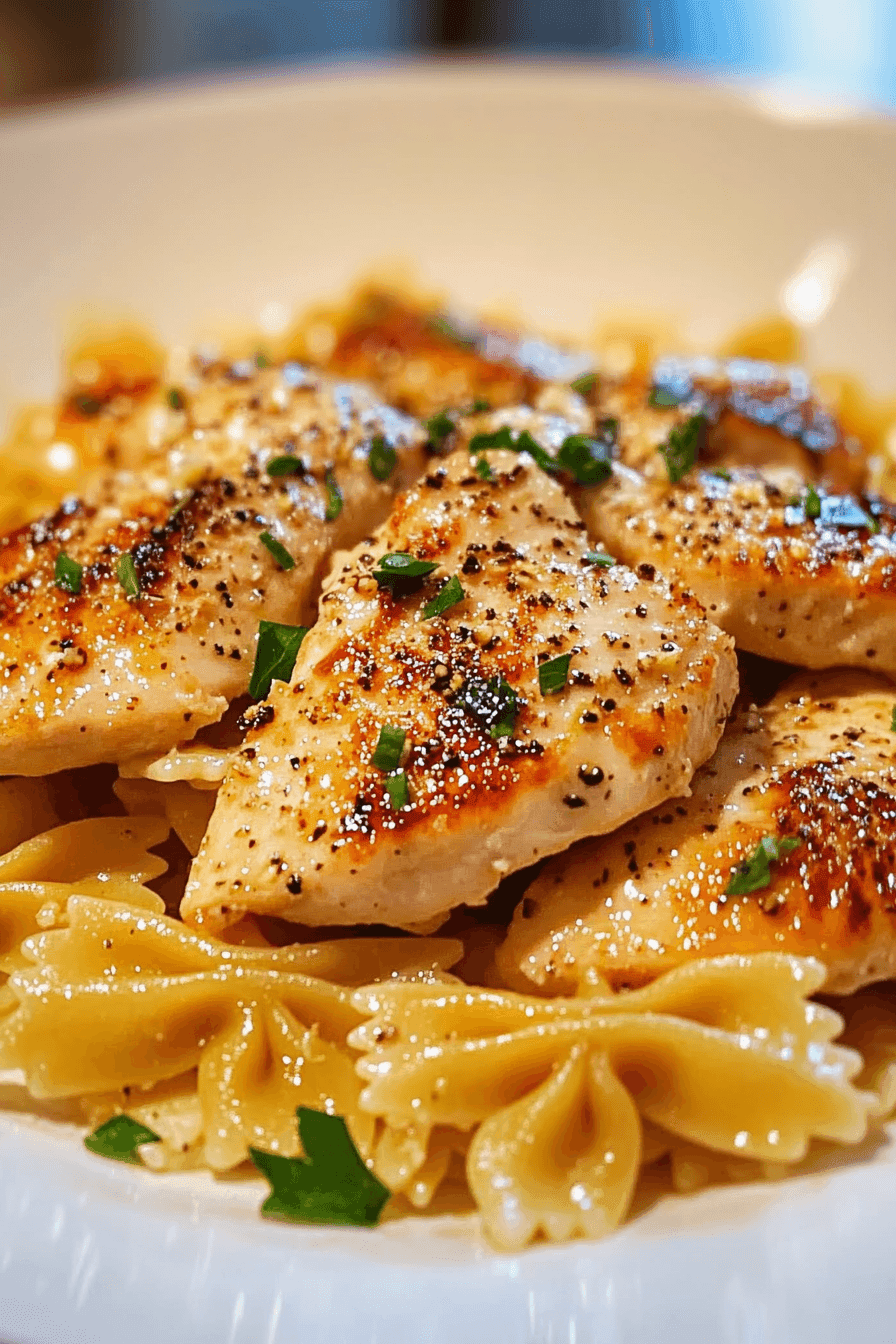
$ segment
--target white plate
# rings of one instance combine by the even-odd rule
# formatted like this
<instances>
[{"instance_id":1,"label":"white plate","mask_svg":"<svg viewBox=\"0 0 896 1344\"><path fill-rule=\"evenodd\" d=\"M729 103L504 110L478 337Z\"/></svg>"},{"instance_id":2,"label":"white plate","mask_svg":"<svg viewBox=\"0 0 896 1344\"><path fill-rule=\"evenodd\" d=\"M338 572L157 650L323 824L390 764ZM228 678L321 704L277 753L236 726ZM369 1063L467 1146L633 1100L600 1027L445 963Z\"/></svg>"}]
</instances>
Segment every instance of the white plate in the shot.
<instances>
[{"instance_id":1,"label":"white plate","mask_svg":"<svg viewBox=\"0 0 896 1344\"><path fill-rule=\"evenodd\" d=\"M896 290L896 135L886 122L790 103L778 93L722 90L586 68L439 66L257 81L120 98L0 122L0 420L13 402L52 391L66 325L83 307L138 315L172 341L331 293L385 256L414 260L423 276L471 307L509 301L535 323L576 333L610 307L670 315L695 339L709 339L787 299L811 319L815 362L856 369L879 390L895 386ZM0 1119L0 1335L9 1344L280 1344L299 1339L328 1344L839 1344L847 1335L868 1344L893 1340L896 1300L891 1248L896 1212L896 1153L886 1145L860 1162L780 1185L709 1191L695 1198L663 1201L608 1241L498 1256L485 1249L465 1220L394 1221L375 1232L317 1231L259 1221L259 1185L152 1174L101 1162L84 1152L72 1131L7 1112Z\"/></svg>"}]
</instances>

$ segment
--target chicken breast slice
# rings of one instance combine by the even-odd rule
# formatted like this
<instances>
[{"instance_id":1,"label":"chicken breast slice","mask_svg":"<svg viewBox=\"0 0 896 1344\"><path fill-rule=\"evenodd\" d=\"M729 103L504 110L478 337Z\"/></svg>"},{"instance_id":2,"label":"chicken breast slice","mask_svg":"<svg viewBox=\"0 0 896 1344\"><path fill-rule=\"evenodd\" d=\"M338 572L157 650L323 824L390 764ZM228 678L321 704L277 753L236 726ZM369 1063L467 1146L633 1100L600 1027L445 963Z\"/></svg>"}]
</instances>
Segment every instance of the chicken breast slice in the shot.
<instances>
[{"instance_id":1,"label":"chicken breast slice","mask_svg":"<svg viewBox=\"0 0 896 1344\"><path fill-rule=\"evenodd\" d=\"M716 378L723 391L696 393L675 408L651 406L649 397L668 388L691 387L684 374L653 386L630 384L600 393L598 415L616 428L617 458L612 478L601 489L578 493L575 500L590 528L602 535L610 551L626 564L653 563L673 580L687 583L714 619L746 651L813 669L850 664L896 676L896 644L889 636L896 614L896 509L881 500L843 492L823 482L822 477L842 479L857 471L855 456L836 425L792 371L774 382L774 367L737 361L718 367L739 372L741 380Z\"/></svg>"},{"instance_id":2,"label":"chicken breast slice","mask_svg":"<svg viewBox=\"0 0 896 1344\"><path fill-rule=\"evenodd\" d=\"M162 754L223 715L230 700L247 692L260 620L300 623L312 614L328 557L337 548L352 545L387 514L395 491L417 477L426 459L423 431L360 385L339 383L294 364L261 369L242 361L236 365L198 364L177 395L177 405L147 438L139 468L111 470L84 498L66 500L57 512L0 539L0 774L35 775L152 752ZM134 411L145 427L146 405Z\"/></svg>"},{"instance_id":3,"label":"chicken breast slice","mask_svg":"<svg viewBox=\"0 0 896 1344\"><path fill-rule=\"evenodd\" d=\"M829 968L825 989L840 994L896 973L896 737L893 732L894 688L864 673L836 671L790 679L764 708L744 706L732 719L714 757L695 776L691 797L662 805L604 838L586 841L548 864L525 894L496 960L512 984L535 985L548 994L573 993L605 978L616 988L640 985L692 958L773 951L818 958ZM784 840L779 859L754 857L763 842L773 853ZM753 856L750 875L739 867Z\"/></svg>"},{"instance_id":4,"label":"chicken breast slice","mask_svg":"<svg viewBox=\"0 0 896 1344\"><path fill-rule=\"evenodd\" d=\"M480 904L504 876L587 835L607 831L661 799L685 791L695 767L712 752L735 694L737 676L731 641L710 624L694 598L673 594L648 565L639 572L593 563L582 525L562 490L527 454L489 453L489 479L482 479L465 451L445 459L399 501L387 523L337 567L324 589L317 623L304 640L290 684L277 682L225 781L181 907L185 919L216 929L249 911L271 913L310 925L378 923L410 928L435 922L460 903ZM390 596L383 558L398 552L433 564L433 572ZM428 603L457 598L440 616Z\"/></svg>"},{"instance_id":5,"label":"chicken breast slice","mask_svg":"<svg viewBox=\"0 0 896 1344\"><path fill-rule=\"evenodd\" d=\"M370 382L389 403L425 418L445 408L463 408L483 399L492 407L534 402L542 390L553 383L567 384L593 370L593 357L586 352L565 348L533 334L518 334L449 313L434 303L412 299L375 286L362 289L344 309L321 314L309 323L303 353L308 359L321 360L329 371Z\"/></svg>"}]
</instances>

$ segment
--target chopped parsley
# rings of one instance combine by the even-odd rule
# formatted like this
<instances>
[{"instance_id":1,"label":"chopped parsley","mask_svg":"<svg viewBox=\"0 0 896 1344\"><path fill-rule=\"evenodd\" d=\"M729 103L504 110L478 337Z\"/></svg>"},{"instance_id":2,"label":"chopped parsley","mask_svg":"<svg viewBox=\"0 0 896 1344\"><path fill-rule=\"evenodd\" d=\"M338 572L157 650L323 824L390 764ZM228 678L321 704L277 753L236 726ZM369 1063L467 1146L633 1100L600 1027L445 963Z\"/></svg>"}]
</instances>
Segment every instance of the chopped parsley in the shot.
<instances>
[{"instance_id":1,"label":"chopped parsley","mask_svg":"<svg viewBox=\"0 0 896 1344\"><path fill-rule=\"evenodd\" d=\"M305 465L301 458L293 454L283 454L268 461L266 471L269 476L276 478L292 475L303 475L305 471Z\"/></svg>"},{"instance_id":2,"label":"chopped parsley","mask_svg":"<svg viewBox=\"0 0 896 1344\"><path fill-rule=\"evenodd\" d=\"M385 787L389 797L391 806L395 810L400 810L409 805L410 800L407 776L404 770L398 770L386 778Z\"/></svg>"},{"instance_id":3,"label":"chopped parsley","mask_svg":"<svg viewBox=\"0 0 896 1344\"><path fill-rule=\"evenodd\" d=\"M117 576L128 600L140 597L140 584L134 559L130 553L126 553L120 556L117 567Z\"/></svg>"},{"instance_id":4,"label":"chopped parsley","mask_svg":"<svg viewBox=\"0 0 896 1344\"><path fill-rule=\"evenodd\" d=\"M490 449L505 449L516 452L527 452L540 468L548 472L555 472L559 470L558 464L545 449L541 447L531 434L525 430L515 432L508 426L504 426L494 431L474 435L469 442L469 450L471 454L479 454Z\"/></svg>"},{"instance_id":5,"label":"chopped parsley","mask_svg":"<svg viewBox=\"0 0 896 1344\"><path fill-rule=\"evenodd\" d=\"M680 425L672 428L666 443L658 449L665 460L669 481L674 484L679 482L696 463L702 439L708 422L705 415L696 414Z\"/></svg>"},{"instance_id":6,"label":"chopped parsley","mask_svg":"<svg viewBox=\"0 0 896 1344\"><path fill-rule=\"evenodd\" d=\"M423 617L428 620L440 615L459 602L464 599L464 591L460 582L456 575L452 575L439 591L437 595L423 606Z\"/></svg>"},{"instance_id":7,"label":"chopped parsley","mask_svg":"<svg viewBox=\"0 0 896 1344\"><path fill-rule=\"evenodd\" d=\"M567 682L571 658L571 654L564 654L541 664L538 670L539 676L539 687L542 695L545 696L557 693L564 688Z\"/></svg>"},{"instance_id":8,"label":"chopped parsley","mask_svg":"<svg viewBox=\"0 0 896 1344\"><path fill-rule=\"evenodd\" d=\"M711 476L719 479L730 484L733 479L731 471L726 468L722 467L713 469L709 473Z\"/></svg>"},{"instance_id":9,"label":"chopped parsley","mask_svg":"<svg viewBox=\"0 0 896 1344\"><path fill-rule=\"evenodd\" d=\"M254 356L254 361L257 368L262 369L269 367L272 361L268 355L263 351L258 350Z\"/></svg>"},{"instance_id":10,"label":"chopped parsley","mask_svg":"<svg viewBox=\"0 0 896 1344\"><path fill-rule=\"evenodd\" d=\"M403 552L391 552L382 556L373 572L373 576L380 588L387 588L393 597L404 595L420 585L421 580L439 567L438 562L425 561Z\"/></svg>"},{"instance_id":11,"label":"chopped parsley","mask_svg":"<svg viewBox=\"0 0 896 1344\"><path fill-rule=\"evenodd\" d=\"M469 678L458 692L458 704L487 728L491 737L496 739L509 736L513 733L518 706L516 693L502 675L487 681L480 678Z\"/></svg>"},{"instance_id":12,"label":"chopped parsley","mask_svg":"<svg viewBox=\"0 0 896 1344\"><path fill-rule=\"evenodd\" d=\"M454 344L470 349L474 349L476 345L476 335L474 329L464 326L455 318L443 313L435 313L430 316L427 324L433 333Z\"/></svg>"},{"instance_id":13,"label":"chopped parsley","mask_svg":"<svg viewBox=\"0 0 896 1344\"><path fill-rule=\"evenodd\" d=\"M590 551L585 554L584 560L588 563L599 567L606 568L611 567L617 563L616 559L607 553Z\"/></svg>"},{"instance_id":14,"label":"chopped parsley","mask_svg":"<svg viewBox=\"0 0 896 1344\"><path fill-rule=\"evenodd\" d=\"M186 399L181 389L173 386L167 389L166 398L169 406L176 411L180 411L184 409L186 405Z\"/></svg>"},{"instance_id":15,"label":"chopped parsley","mask_svg":"<svg viewBox=\"0 0 896 1344\"><path fill-rule=\"evenodd\" d=\"M608 479L611 475L612 452L611 445L604 439L599 439L583 434L573 434L565 438L557 454L556 465L570 474L578 484L589 486L598 484Z\"/></svg>"},{"instance_id":16,"label":"chopped parsley","mask_svg":"<svg viewBox=\"0 0 896 1344\"><path fill-rule=\"evenodd\" d=\"M307 627L293 626L262 620L259 624L259 633L254 664L248 690L251 697L258 700L268 697L273 679L289 681L295 665L297 654L308 631Z\"/></svg>"},{"instance_id":17,"label":"chopped parsley","mask_svg":"<svg viewBox=\"0 0 896 1344\"><path fill-rule=\"evenodd\" d=\"M586 396L594 390L597 380L597 375L593 371L582 375L571 381L570 388L575 392L582 396Z\"/></svg>"},{"instance_id":18,"label":"chopped parsley","mask_svg":"<svg viewBox=\"0 0 896 1344\"><path fill-rule=\"evenodd\" d=\"M801 839L797 837L788 837L780 839L774 836L764 836L752 854L732 871L731 877L725 891L725 895L743 895L768 887L772 879L771 864L777 862L802 844Z\"/></svg>"},{"instance_id":19,"label":"chopped parsley","mask_svg":"<svg viewBox=\"0 0 896 1344\"><path fill-rule=\"evenodd\" d=\"M160 1142L160 1136L128 1115L121 1114L112 1117L84 1139L85 1147L93 1153L111 1159L136 1165L141 1165L141 1160L137 1150L141 1144Z\"/></svg>"},{"instance_id":20,"label":"chopped parsley","mask_svg":"<svg viewBox=\"0 0 896 1344\"><path fill-rule=\"evenodd\" d=\"M376 435L371 442L368 457L368 463L371 473L377 481L383 482L388 479L397 464L397 456L396 449L381 435Z\"/></svg>"},{"instance_id":21,"label":"chopped parsley","mask_svg":"<svg viewBox=\"0 0 896 1344\"><path fill-rule=\"evenodd\" d=\"M281 542L274 537L269 531L265 531L260 534L260 540L282 570L287 571L292 570L295 566L295 559Z\"/></svg>"},{"instance_id":22,"label":"chopped parsley","mask_svg":"<svg viewBox=\"0 0 896 1344\"><path fill-rule=\"evenodd\" d=\"M82 581L83 566L62 551L55 558L54 576L56 586L66 592L76 595L80 593Z\"/></svg>"},{"instance_id":23,"label":"chopped parsley","mask_svg":"<svg viewBox=\"0 0 896 1344\"><path fill-rule=\"evenodd\" d=\"M478 397L473 400L468 408L464 412L471 415L487 412L491 409L491 404L487 398Z\"/></svg>"},{"instance_id":24,"label":"chopped parsley","mask_svg":"<svg viewBox=\"0 0 896 1344\"><path fill-rule=\"evenodd\" d=\"M261 1207L262 1216L306 1223L375 1227L391 1192L367 1167L354 1145L343 1117L300 1106L297 1113L299 1135L305 1156L292 1158L249 1147L249 1154L253 1163L269 1183L272 1191Z\"/></svg>"},{"instance_id":25,"label":"chopped parsley","mask_svg":"<svg viewBox=\"0 0 896 1344\"><path fill-rule=\"evenodd\" d=\"M812 484L807 485L806 495L803 502L803 506L806 519L818 519L821 515L821 499L819 494Z\"/></svg>"},{"instance_id":26,"label":"chopped parsley","mask_svg":"<svg viewBox=\"0 0 896 1344\"><path fill-rule=\"evenodd\" d=\"M648 396L648 404L654 408L673 408L681 404L683 397L670 387L654 384Z\"/></svg>"},{"instance_id":27,"label":"chopped parsley","mask_svg":"<svg viewBox=\"0 0 896 1344\"><path fill-rule=\"evenodd\" d=\"M454 431L456 427L455 422L448 410L440 410L424 422L430 447L436 452L444 451L445 442Z\"/></svg>"},{"instance_id":28,"label":"chopped parsley","mask_svg":"<svg viewBox=\"0 0 896 1344\"><path fill-rule=\"evenodd\" d=\"M495 475L485 456L480 456L476 461L475 466L475 470L478 477L484 481L494 481Z\"/></svg>"},{"instance_id":29,"label":"chopped parsley","mask_svg":"<svg viewBox=\"0 0 896 1344\"><path fill-rule=\"evenodd\" d=\"M390 772L398 768L406 739L405 731L395 726L386 724L381 728L378 741L371 761L375 767L385 772Z\"/></svg>"},{"instance_id":30,"label":"chopped parsley","mask_svg":"<svg viewBox=\"0 0 896 1344\"><path fill-rule=\"evenodd\" d=\"M892 713L891 724L891 731L896 733L896 704L894 704Z\"/></svg>"},{"instance_id":31,"label":"chopped parsley","mask_svg":"<svg viewBox=\"0 0 896 1344\"><path fill-rule=\"evenodd\" d=\"M326 503L325 514L325 521L334 521L341 513L343 506L343 495L332 471L328 471L325 476Z\"/></svg>"}]
</instances>

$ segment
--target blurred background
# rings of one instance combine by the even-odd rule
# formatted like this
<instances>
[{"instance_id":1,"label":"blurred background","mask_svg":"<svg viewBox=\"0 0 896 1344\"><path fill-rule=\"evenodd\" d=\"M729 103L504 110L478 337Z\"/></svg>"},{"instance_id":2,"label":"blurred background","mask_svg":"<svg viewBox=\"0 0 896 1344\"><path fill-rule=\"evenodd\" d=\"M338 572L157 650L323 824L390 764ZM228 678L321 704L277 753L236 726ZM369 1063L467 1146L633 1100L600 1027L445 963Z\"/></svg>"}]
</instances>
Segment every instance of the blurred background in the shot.
<instances>
[{"instance_id":1,"label":"blurred background","mask_svg":"<svg viewBox=\"0 0 896 1344\"><path fill-rule=\"evenodd\" d=\"M6 0L0 0L0 104L14 104L123 83L257 66L420 54L579 55L684 67L723 76L783 80L797 91L851 102L896 103L896 0L253 0Z\"/></svg>"}]
</instances>

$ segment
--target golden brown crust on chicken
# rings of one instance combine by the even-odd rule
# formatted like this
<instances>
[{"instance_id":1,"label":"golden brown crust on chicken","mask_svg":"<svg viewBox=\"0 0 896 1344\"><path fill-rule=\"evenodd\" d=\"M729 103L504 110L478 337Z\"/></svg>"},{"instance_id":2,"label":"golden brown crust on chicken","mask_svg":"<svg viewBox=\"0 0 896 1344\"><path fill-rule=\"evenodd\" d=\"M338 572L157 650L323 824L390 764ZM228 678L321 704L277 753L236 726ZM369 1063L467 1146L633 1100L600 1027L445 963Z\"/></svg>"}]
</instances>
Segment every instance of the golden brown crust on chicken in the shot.
<instances>
[{"instance_id":1,"label":"golden brown crust on chicken","mask_svg":"<svg viewBox=\"0 0 896 1344\"><path fill-rule=\"evenodd\" d=\"M732 720L713 759L695 776L691 798L664 804L603 839L587 841L549 863L526 893L497 960L513 983L535 982L547 993L574 992L596 974L618 987L641 984L690 958L771 951L818 958L829 968L826 989L839 994L896 973L896 735L892 730L894 690L877 679L852 671L794 678L761 710L745 706ZM769 884L743 894L725 894L737 870L765 837L798 839L798 844L771 864Z\"/></svg>"},{"instance_id":2,"label":"golden brown crust on chicken","mask_svg":"<svg viewBox=\"0 0 896 1344\"><path fill-rule=\"evenodd\" d=\"M698 469L677 484L647 479L620 466L607 486L579 503L590 526L601 531L609 549L628 565L649 560L672 579L687 582L715 621L734 637L739 649L813 669L847 664L896 676L896 641L891 637L896 615L896 508L882 501L831 494L819 485L815 495L818 518L806 517L806 491L794 499L801 482L790 474L734 468L723 478Z\"/></svg>"},{"instance_id":3,"label":"golden brown crust on chicken","mask_svg":"<svg viewBox=\"0 0 896 1344\"><path fill-rule=\"evenodd\" d=\"M121 467L107 474L85 499L66 501L54 515L18 530L0 542L0 773L37 774L153 751L163 752L221 716L230 700L245 692L250 677L259 620L300 621L310 615L326 561L335 548L354 543L374 519L385 515L396 489L415 478L425 460L422 431L361 388L324 379L295 365L261 370L243 364L199 366L145 444L139 471ZM366 460L375 434L395 450L395 466L387 480L376 479ZM61 552L82 567L76 594L58 586L54 567ZM128 595L117 572L123 556L132 560L140 596ZM287 475L269 475L267 464L283 455L294 457L299 470ZM287 569L260 539L267 532L296 562ZM327 521L334 483L343 497L338 515Z\"/></svg>"},{"instance_id":4,"label":"golden brown crust on chicken","mask_svg":"<svg viewBox=\"0 0 896 1344\"><path fill-rule=\"evenodd\" d=\"M675 597L648 566L640 576L617 565L605 570L589 562L584 531L562 490L524 454L489 453L494 479L482 480L464 451L441 462L399 502L389 521L335 570L321 600L319 618L302 646L291 686L278 683L224 786L189 884L183 914L214 927L250 910L274 913L308 924L379 922L411 927L444 915L461 902L480 903L506 873L565 847L582 835L607 830L659 798L685 790L694 768L712 750L735 692L736 673L731 646L686 593ZM383 554L403 551L440 565L416 590L394 598L371 577ZM407 735L401 765L410 795L407 805L392 806L389 775L372 763L380 732L387 725ZM464 596L443 614L427 619L422 608L451 576L461 583ZM571 660L555 694L542 689L538 666L566 654ZM514 691L516 712L502 731L507 699L501 680Z\"/></svg>"},{"instance_id":5,"label":"golden brown crust on chicken","mask_svg":"<svg viewBox=\"0 0 896 1344\"><path fill-rule=\"evenodd\" d=\"M564 350L536 336L522 336L453 317L435 305L413 301L374 287L363 291L339 318L335 342L324 363L331 372L370 382L389 403L420 416L427 417L444 408L463 408L482 398L494 407L517 404L531 404L546 383L569 382L592 368L589 355Z\"/></svg>"}]
</instances>

